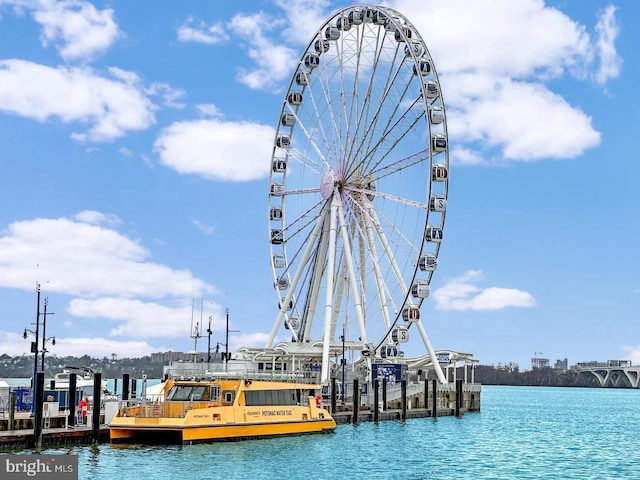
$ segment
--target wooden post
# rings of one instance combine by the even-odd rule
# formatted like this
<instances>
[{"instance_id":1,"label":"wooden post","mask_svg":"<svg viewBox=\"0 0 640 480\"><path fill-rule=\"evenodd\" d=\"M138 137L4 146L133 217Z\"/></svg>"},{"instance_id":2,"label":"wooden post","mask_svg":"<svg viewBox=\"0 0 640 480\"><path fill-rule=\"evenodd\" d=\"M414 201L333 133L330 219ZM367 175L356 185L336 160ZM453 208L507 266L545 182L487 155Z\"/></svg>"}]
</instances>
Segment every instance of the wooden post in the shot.
<instances>
[{"instance_id":1,"label":"wooden post","mask_svg":"<svg viewBox=\"0 0 640 480\"><path fill-rule=\"evenodd\" d=\"M102 385L101 387L101 373L97 372L99 373L94 373L93 398L92 426L92 435L93 443L99 443L100 422L101 402Z\"/></svg>"},{"instance_id":2,"label":"wooden post","mask_svg":"<svg viewBox=\"0 0 640 480\"><path fill-rule=\"evenodd\" d=\"M379 419L379 379L376 377L374 380L374 411L373 418L375 423L378 423Z\"/></svg>"},{"instance_id":3,"label":"wooden post","mask_svg":"<svg viewBox=\"0 0 640 480\"><path fill-rule=\"evenodd\" d=\"M33 402L35 407L34 424L34 437L37 449L41 448L42 444L42 434L43 412L43 402L44 380L44 372L37 372L35 382L35 386Z\"/></svg>"},{"instance_id":4,"label":"wooden post","mask_svg":"<svg viewBox=\"0 0 640 480\"><path fill-rule=\"evenodd\" d=\"M401 419L403 422L406 420L407 410L407 380L403 378L401 381Z\"/></svg>"},{"instance_id":5,"label":"wooden post","mask_svg":"<svg viewBox=\"0 0 640 480\"><path fill-rule=\"evenodd\" d=\"M129 374L127 373L126 372L123 376L122 397L123 402L124 401L128 401L129 399Z\"/></svg>"},{"instance_id":6,"label":"wooden post","mask_svg":"<svg viewBox=\"0 0 640 480\"><path fill-rule=\"evenodd\" d=\"M359 391L359 383L356 377L353 384L354 387L353 392L353 418L352 423L357 425L358 421L358 413L360 400Z\"/></svg>"},{"instance_id":7,"label":"wooden post","mask_svg":"<svg viewBox=\"0 0 640 480\"><path fill-rule=\"evenodd\" d=\"M68 405L69 410L68 413L68 425L72 427L76 425L76 395L77 377L76 373L70 373L69 378Z\"/></svg>"},{"instance_id":8,"label":"wooden post","mask_svg":"<svg viewBox=\"0 0 640 480\"><path fill-rule=\"evenodd\" d=\"M437 380L433 378L432 383L432 417L437 418Z\"/></svg>"},{"instance_id":9,"label":"wooden post","mask_svg":"<svg viewBox=\"0 0 640 480\"><path fill-rule=\"evenodd\" d=\"M456 382L456 394L455 413L456 417L460 418L461 414L462 404L463 388L462 390L463 383L462 379L457 379Z\"/></svg>"},{"instance_id":10,"label":"wooden post","mask_svg":"<svg viewBox=\"0 0 640 480\"><path fill-rule=\"evenodd\" d=\"M337 386L337 382L335 377L334 376L331 380L331 390L330 394L331 404L331 414L335 413L336 411Z\"/></svg>"},{"instance_id":11,"label":"wooden post","mask_svg":"<svg viewBox=\"0 0 640 480\"><path fill-rule=\"evenodd\" d=\"M15 392L11 392L10 397L9 421L8 430L14 430L15 406L16 407L17 400L17 396Z\"/></svg>"},{"instance_id":12,"label":"wooden post","mask_svg":"<svg viewBox=\"0 0 640 480\"><path fill-rule=\"evenodd\" d=\"M383 377L382 390L383 400L383 411L387 412L387 382L386 378Z\"/></svg>"},{"instance_id":13,"label":"wooden post","mask_svg":"<svg viewBox=\"0 0 640 480\"><path fill-rule=\"evenodd\" d=\"M424 397L424 408L425 410L428 409L428 381L425 377L424 382L424 389L423 393Z\"/></svg>"}]
</instances>

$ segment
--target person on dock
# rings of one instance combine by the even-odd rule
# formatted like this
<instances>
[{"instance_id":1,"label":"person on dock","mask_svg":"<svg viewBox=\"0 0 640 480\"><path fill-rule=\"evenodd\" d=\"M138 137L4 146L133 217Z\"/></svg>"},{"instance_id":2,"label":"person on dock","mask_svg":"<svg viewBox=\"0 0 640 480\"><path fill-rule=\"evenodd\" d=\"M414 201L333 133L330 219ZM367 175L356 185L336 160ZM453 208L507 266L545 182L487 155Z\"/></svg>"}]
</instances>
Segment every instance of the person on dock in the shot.
<instances>
[{"instance_id":1,"label":"person on dock","mask_svg":"<svg viewBox=\"0 0 640 480\"><path fill-rule=\"evenodd\" d=\"M81 412L82 420L82 424L86 426L87 420L88 403L86 397L84 397L80 400L79 404L79 408Z\"/></svg>"}]
</instances>

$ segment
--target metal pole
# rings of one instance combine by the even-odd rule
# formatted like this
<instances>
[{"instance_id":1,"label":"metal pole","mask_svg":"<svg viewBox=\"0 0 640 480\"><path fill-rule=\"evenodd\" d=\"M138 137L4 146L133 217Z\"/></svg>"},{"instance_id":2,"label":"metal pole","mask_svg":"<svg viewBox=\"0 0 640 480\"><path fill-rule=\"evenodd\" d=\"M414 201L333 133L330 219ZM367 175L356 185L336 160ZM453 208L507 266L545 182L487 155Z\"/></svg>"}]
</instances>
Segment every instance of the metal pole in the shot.
<instances>
[{"instance_id":1,"label":"metal pole","mask_svg":"<svg viewBox=\"0 0 640 480\"><path fill-rule=\"evenodd\" d=\"M47 308L48 302L48 298L45 298L44 303L43 323L42 340L41 363L41 369L43 373L44 371L44 365L45 349L46 327Z\"/></svg>"},{"instance_id":2,"label":"metal pole","mask_svg":"<svg viewBox=\"0 0 640 480\"><path fill-rule=\"evenodd\" d=\"M39 283L36 284L37 292L37 315L36 320L35 339L35 343L31 345L35 345L34 352L34 365L33 374L32 385L34 392L34 402L35 404L36 382L36 376L38 369L38 352L39 330L39 319L41 314L40 311L40 287Z\"/></svg>"},{"instance_id":3,"label":"metal pole","mask_svg":"<svg viewBox=\"0 0 640 480\"><path fill-rule=\"evenodd\" d=\"M346 362L345 355L345 327L343 323L342 345L342 391L341 389L342 405L346 404L345 403L345 366Z\"/></svg>"},{"instance_id":4,"label":"metal pole","mask_svg":"<svg viewBox=\"0 0 640 480\"><path fill-rule=\"evenodd\" d=\"M209 322L207 331L208 335L208 363L212 362L211 361L211 335L212 337L211 322L212 318L213 317L209 316Z\"/></svg>"},{"instance_id":5,"label":"metal pole","mask_svg":"<svg viewBox=\"0 0 640 480\"><path fill-rule=\"evenodd\" d=\"M229 352L228 348L229 330L229 310L230 309L226 308L226 330L225 351L225 364L228 363Z\"/></svg>"}]
</instances>

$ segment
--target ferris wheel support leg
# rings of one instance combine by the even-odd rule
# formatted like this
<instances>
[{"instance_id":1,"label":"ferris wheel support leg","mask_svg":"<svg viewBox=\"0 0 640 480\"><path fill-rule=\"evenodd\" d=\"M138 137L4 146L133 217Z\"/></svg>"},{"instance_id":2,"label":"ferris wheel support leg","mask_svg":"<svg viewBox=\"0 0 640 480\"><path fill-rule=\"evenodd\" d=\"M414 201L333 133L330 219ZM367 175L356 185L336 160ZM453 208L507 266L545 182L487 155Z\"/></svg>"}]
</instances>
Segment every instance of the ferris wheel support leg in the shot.
<instances>
[{"instance_id":1,"label":"ferris wheel support leg","mask_svg":"<svg viewBox=\"0 0 640 480\"><path fill-rule=\"evenodd\" d=\"M405 293L407 291L407 287L403 279L402 275L393 255L392 250L390 246L381 224L377 215L373 211L373 217L375 228L380 240L383 247L384 252L387 257L396 277L398 284L402 289Z\"/></svg>"},{"instance_id":2,"label":"ferris wheel support leg","mask_svg":"<svg viewBox=\"0 0 640 480\"><path fill-rule=\"evenodd\" d=\"M382 275L378 267L379 262L377 249L374 242L372 222L367 222L366 231L367 240L372 257L375 273L376 286L378 290L378 294L385 327L388 330L390 326L391 320L390 322L387 297L384 282L382 278ZM367 210L367 215L372 219L373 207L369 203Z\"/></svg>"},{"instance_id":3,"label":"ferris wheel support leg","mask_svg":"<svg viewBox=\"0 0 640 480\"><path fill-rule=\"evenodd\" d=\"M353 263L350 240L348 236L343 212L340 204L337 210L340 228L345 254L346 263L349 276L349 280L354 298L354 305L362 343L366 345L367 341L366 330L359 291L354 268Z\"/></svg>"},{"instance_id":4,"label":"ferris wheel support leg","mask_svg":"<svg viewBox=\"0 0 640 480\"><path fill-rule=\"evenodd\" d=\"M313 319L315 316L315 312L318 300L319 293L322 277L319 275L315 275L313 279L311 298L309 305L309 309L304 319L304 338L306 339L310 338ZM322 240L322 238L328 238L329 232L329 223L325 219L320 241L320 249L318 257L317 265L324 265L326 260L327 252L327 242ZM329 210L327 206L327 212L325 216L329 214Z\"/></svg>"},{"instance_id":5,"label":"ferris wheel support leg","mask_svg":"<svg viewBox=\"0 0 640 480\"><path fill-rule=\"evenodd\" d=\"M303 272L305 266L309 259L316 244L317 238L322 227L326 210L326 206L321 213L307 243L307 247L300 262L300 266L295 274L284 301L281 306L279 314L273 327L268 341L267 348L271 347L275 338L277 331L281 324L286 311L286 307L292 299L293 294ZM298 339L298 334L292 329L295 338Z\"/></svg>"},{"instance_id":6,"label":"ferris wheel support leg","mask_svg":"<svg viewBox=\"0 0 640 480\"><path fill-rule=\"evenodd\" d=\"M434 351L432 347L426 332L420 320L415 322L422 339L431 359L433 367L440 383L444 384L448 383L443 373Z\"/></svg>"},{"instance_id":7,"label":"ferris wheel support leg","mask_svg":"<svg viewBox=\"0 0 640 480\"><path fill-rule=\"evenodd\" d=\"M321 380L324 384L329 378L329 364L331 323L332 315L333 292L335 261L336 241L336 220L338 204L337 198L339 194L336 187L332 200L331 205L329 235L327 277L324 332L321 375Z\"/></svg>"}]
</instances>

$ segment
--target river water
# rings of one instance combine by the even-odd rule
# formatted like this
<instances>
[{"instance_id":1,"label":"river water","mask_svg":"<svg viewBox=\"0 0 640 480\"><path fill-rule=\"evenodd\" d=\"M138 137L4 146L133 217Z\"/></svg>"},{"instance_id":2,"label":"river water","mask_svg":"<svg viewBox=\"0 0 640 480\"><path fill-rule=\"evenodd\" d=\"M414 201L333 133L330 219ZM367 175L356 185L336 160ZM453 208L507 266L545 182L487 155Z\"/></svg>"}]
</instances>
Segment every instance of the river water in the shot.
<instances>
[{"instance_id":1,"label":"river water","mask_svg":"<svg viewBox=\"0 0 640 480\"><path fill-rule=\"evenodd\" d=\"M89 447L75 447L65 450L49 450L45 453L71 453L79 456L79 478L89 480L302 479L501 479L640 479L640 390L568 388L483 386L482 412L465 414L461 419L451 417L412 419L403 424L397 421L338 426L334 434L307 436L188 446L112 446L105 444Z\"/></svg>"}]
</instances>

